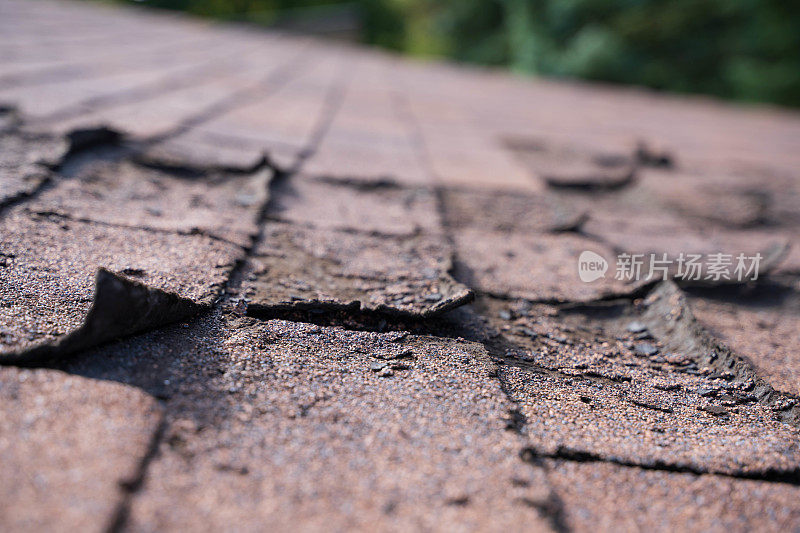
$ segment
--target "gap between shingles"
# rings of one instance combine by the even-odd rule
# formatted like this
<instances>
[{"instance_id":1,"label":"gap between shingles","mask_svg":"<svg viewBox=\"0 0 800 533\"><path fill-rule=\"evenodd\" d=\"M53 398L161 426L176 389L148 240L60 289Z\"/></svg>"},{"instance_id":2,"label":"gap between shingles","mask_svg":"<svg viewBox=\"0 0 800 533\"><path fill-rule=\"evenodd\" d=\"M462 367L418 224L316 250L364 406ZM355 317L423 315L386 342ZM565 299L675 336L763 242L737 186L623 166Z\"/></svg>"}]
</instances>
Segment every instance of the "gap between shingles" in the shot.
<instances>
[{"instance_id":1,"label":"gap between shingles","mask_svg":"<svg viewBox=\"0 0 800 533\"><path fill-rule=\"evenodd\" d=\"M45 191L53 187L59 181L53 178L53 173L62 175L74 165L76 161L86 157L93 151L100 151L104 149L117 149L122 150L121 143L122 135L118 132L102 126L97 128L79 129L73 130L62 136L68 143L67 150L55 164L49 167L42 165L49 174L38 186L31 191L18 194L0 203L0 218L7 211L13 208L39 196ZM17 128L5 134L18 135L26 135Z\"/></svg>"},{"instance_id":2,"label":"gap between shingles","mask_svg":"<svg viewBox=\"0 0 800 533\"><path fill-rule=\"evenodd\" d=\"M158 423L152 435L146 451L136 468L132 479L124 481L120 487L121 495L108 524L104 529L107 533L117 533L124 530L129 518L131 505L134 497L144 484L150 464L157 456L168 425L163 404Z\"/></svg>"},{"instance_id":3,"label":"gap between shingles","mask_svg":"<svg viewBox=\"0 0 800 533\"><path fill-rule=\"evenodd\" d=\"M123 488L124 491L107 528L108 533L116 533L124 530L128 524L130 509L133 500L146 481L150 465L155 457L168 425L165 414L153 436L148 452L140 462L134 482ZM222 300L230 299L230 288L238 286L241 282L242 270L259 242L263 240L264 223L272 202L271 194L267 194L259 210L258 221L258 234L252 238L250 246L246 248L244 256L236 262L220 292L220 297L214 305L219 305ZM328 128L343 99L344 93L343 88L334 83L329 91L317 129L312 137L311 145L308 150L309 155L315 150ZM267 185L268 193L279 183L297 172L302 164L302 157L290 173L277 172ZM184 124L184 128L173 132L172 135L178 135L217 115L206 113L193 122ZM165 139L150 139L152 145ZM342 82L347 79L343 67ZM218 110L222 114L231 110L231 109Z\"/></svg>"},{"instance_id":4,"label":"gap between shingles","mask_svg":"<svg viewBox=\"0 0 800 533\"><path fill-rule=\"evenodd\" d=\"M614 457L607 457L594 453L562 446L557 448L555 452L544 452L529 444L520 453L520 457L523 461L533 464L540 464L542 459L550 459L584 463L601 463L614 464L622 467L661 472L689 474L700 476L706 475L719 476L733 479L752 480L774 483L782 483L800 487L800 467L789 470L780 470L770 469L760 472L747 473L737 472L733 473L699 468L689 465L657 461L650 463L633 462Z\"/></svg>"},{"instance_id":5,"label":"gap between shingles","mask_svg":"<svg viewBox=\"0 0 800 533\"><path fill-rule=\"evenodd\" d=\"M98 226L112 228L129 229L164 235L201 236L245 250L247 246L232 241L214 234L215 233L198 228L190 230L174 230L158 228L150 226L144 226L111 222L94 219L90 217L78 217L57 211L43 210L31 210L26 208L25 211L32 215L44 217L52 217L62 220L90 224Z\"/></svg>"}]
</instances>

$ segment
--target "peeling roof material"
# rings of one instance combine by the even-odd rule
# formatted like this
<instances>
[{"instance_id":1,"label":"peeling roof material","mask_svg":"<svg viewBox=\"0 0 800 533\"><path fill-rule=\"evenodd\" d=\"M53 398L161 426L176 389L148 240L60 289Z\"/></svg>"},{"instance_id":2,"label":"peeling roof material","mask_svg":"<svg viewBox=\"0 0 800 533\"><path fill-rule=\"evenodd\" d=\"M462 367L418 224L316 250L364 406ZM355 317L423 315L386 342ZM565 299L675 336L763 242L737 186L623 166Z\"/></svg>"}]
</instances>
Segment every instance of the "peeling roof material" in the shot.
<instances>
[{"instance_id":1,"label":"peeling roof material","mask_svg":"<svg viewBox=\"0 0 800 533\"><path fill-rule=\"evenodd\" d=\"M514 78L502 73L430 62L413 62L369 49L270 31L198 21L178 15L82 2L0 0L0 137L0 475L18 481L0 489L0 530L93 530L279 529L533 531L799 529L797 498L800 470L796 296L800 263L798 191L800 116L788 110L732 107L718 102L576 83ZM758 279L673 279L616 279L618 254L683 253L763 254ZM584 250L602 255L609 268L595 281L581 281L577 261Z\"/></svg>"}]
</instances>

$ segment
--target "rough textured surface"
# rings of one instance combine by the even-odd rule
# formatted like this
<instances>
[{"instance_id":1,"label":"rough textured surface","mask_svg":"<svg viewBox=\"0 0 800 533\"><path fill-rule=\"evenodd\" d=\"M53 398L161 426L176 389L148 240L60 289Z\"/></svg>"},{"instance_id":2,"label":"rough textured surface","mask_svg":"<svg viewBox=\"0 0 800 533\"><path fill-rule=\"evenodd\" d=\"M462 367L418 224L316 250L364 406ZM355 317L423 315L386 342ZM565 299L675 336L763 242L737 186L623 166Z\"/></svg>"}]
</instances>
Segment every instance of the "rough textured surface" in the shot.
<instances>
[{"instance_id":1,"label":"rough textured surface","mask_svg":"<svg viewBox=\"0 0 800 533\"><path fill-rule=\"evenodd\" d=\"M604 257L613 257L610 249L595 241L579 235L567 234L562 235L494 232L475 229L453 230L455 244L458 250L458 265L459 279L481 291L496 295L519 297L540 301L587 301L615 294L624 294L635 290L637 284L615 280L610 273L593 283L581 283L578 273L577 259L582 252L588 250L599 254Z\"/></svg>"},{"instance_id":2,"label":"rough textured surface","mask_svg":"<svg viewBox=\"0 0 800 533\"><path fill-rule=\"evenodd\" d=\"M734 294L700 293L690 301L699 321L713 333L739 353L744 355L775 388L796 397L800 395L800 376L797 363L800 352L800 337L797 330L800 319L800 300L796 286L777 285L757 292Z\"/></svg>"},{"instance_id":3,"label":"rough textured surface","mask_svg":"<svg viewBox=\"0 0 800 533\"><path fill-rule=\"evenodd\" d=\"M434 192L428 189L408 189L400 187L392 182L368 182L299 178L282 182L274 189L275 201L271 216L287 222L327 229L337 229L389 235L411 235L422 232L433 233L440 232L440 225Z\"/></svg>"},{"instance_id":4,"label":"rough textured surface","mask_svg":"<svg viewBox=\"0 0 800 533\"><path fill-rule=\"evenodd\" d=\"M171 422L146 482L131 509L131 528L137 530L220 529L235 522L240 529L257 530L266 522L279 529L437 529L504 530L524 522L526 529L549 530L537 507L546 507L550 494L541 469L519 462L520 437L506 429L512 406L495 380L486 380L494 366L480 344L392 333L365 333L280 321L212 317L187 330L181 328L122 344L71 363L70 371L135 382L151 363L164 365L158 383L138 382L147 388L156 385L166 400ZM180 493L182 504L176 509L170 499ZM99 371L94 359L105 360Z\"/></svg>"},{"instance_id":5,"label":"rough textured surface","mask_svg":"<svg viewBox=\"0 0 800 533\"><path fill-rule=\"evenodd\" d=\"M0 474L5 481L0 489L0 520L5 531L99 531L108 527L124 492L124 486L134 483L141 474L139 465L147 453L160 419L160 411L155 400L136 388L109 382L70 376L58 371L0 368L0 396L3 406L0 412Z\"/></svg>"},{"instance_id":6,"label":"rough textured surface","mask_svg":"<svg viewBox=\"0 0 800 533\"><path fill-rule=\"evenodd\" d=\"M16 213L6 215L0 226L0 247L4 264L0 270L0 297L2 301L0 308L0 340L3 353L20 353L43 341L56 339L79 327L83 322L91 306L96 271L100 267L127 275L147 286L169 292L206 306L214 301L241 251L238 247L201 236L187 236L116 227L100 226L89 223Z\"/></svg>"},{"instance_id":7,"label":"rough textured surface","mask_svg":"<svg viewBox=\"0 0 800 533\"><path fill-rule=\"evenodd\" d=\"M450 259L446 243L441 239L420 236L394 239L333 231L308 229L280 223L266 225L263 242L256 248L243 285L243 295L250 303L250 308L257 312L299 309L365 310L388 314L423 317L439 314L471 300L472 292L449 275Z\"/></svg>"},{"instance_id":8,"label":"rough textured surface","mask_svg":"<svg viewBox=\"0 0 800 533\"><path fill-rule=\"evenodd\" d=\"M797 287L800 270L800 115L790 112L579 83L529 79L433 62L414 62L360 47L266 30L214 24L178 15L85 2L0 0L0 296L0 472L4 480L0 517L1 530L424 530L439 531L798 530L797 490L800 480ZM758 280L647 281L647 261L638 280L615 280L618 253L764 253ZM579 281L578 257L591 250L609 262L604 278ZM38 371L13 369L8 363L57 367Z\"/></svg>"},{"instance_id":9,"label":"rough textured surface","mask_svg":"<svg viewBox=\"0 0 800 533\"><path fill-rule=\"evenodd\" d=\"M126 277L101 268L97 271L92 305L79 327L62 336L29 346L25 345L15 352L2 354L2 363L28 364L49 362L108 341L192 317L203 310L204 306L171 293L151 288Z\"/></svg>"},{"instance_id":10,"label":"rough textured surface","mask_svg":"<svg viewBox=\"0 0 800 533\"><path fill-rule=\"evenodd\" d=\"M68 150L68 144L65 139L51 138L38 136L24 135L17 132L9 132L3 133L0 127L0 206L14 199L31 194L50 178L50 168L59 163Z\"/></svg>"},{"instance_id":11,"label":"rough textured surface","mask_svg":"<svg viewBox=\"0 0 800 533\"><path fill-rule=\"evenodd\" d=\"M521 367L508 366L500 376L528 421L523 430L533 448L540 454L579 458L587 456L618 463L699 472L706 472L755 477L795 478L800 472L800 451L798 431L774 419L770 410L760 406L725 407L692 391L664 391L637 383L607 384L579 378L555 379Z\"/></svg>"},{"instance_id":12,"label":"rough textured surface","mask_svg":"<svg viewBox=\"0 0 800 533\"><path fill-rule=\"evenodd\" d=\"M564 521L572 531L673 531L676 523L693 530L722 532L745 530L784 530L796 528L799 520L797 502L798 488L792 485L735 479L719 476L668 473L620 466L601 462L586 463L563 461L547 461L549 481L559 493L564 510Z\"/></svg>"},{"instance_id":13,"label":"rough textured surface","mask_svg":"<svg viewBox=\"0 0 800 533\"><path fill-rule=\"evenodd\" d=\"M32 212L55 214L69 218L116 225L186 233L201 233L229 241L244 247L249 246L258 229L259 210L266 200L270 171L264 170L248 176L227 175L222 173L198 174L188 170L182 173L150 169L128 162L104 163L86 165L74 179L64 181L25 206Z\"/></svg>"}]
</instances>

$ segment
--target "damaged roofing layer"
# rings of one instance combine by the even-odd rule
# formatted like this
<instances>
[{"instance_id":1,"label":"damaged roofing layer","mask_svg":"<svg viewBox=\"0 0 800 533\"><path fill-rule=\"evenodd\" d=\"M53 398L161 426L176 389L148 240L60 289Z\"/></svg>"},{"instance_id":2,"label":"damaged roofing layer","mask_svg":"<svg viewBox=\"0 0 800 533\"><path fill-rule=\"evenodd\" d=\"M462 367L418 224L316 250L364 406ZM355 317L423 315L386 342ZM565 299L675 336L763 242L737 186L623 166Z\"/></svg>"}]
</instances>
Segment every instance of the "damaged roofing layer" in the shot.
<instances>
[{"instance_id":1,"label":"damaged roofing layer","mask_svg":"<svg viewBox=\"0 0 800 533\"><path fill-rule=\"evenodd\" d=\"M791 530L800 528L800 427L798 339L800 169L800 117L780 110L740 110L718 104L593 86L526 80L434 63L415 63L361 48L90 3L0 0L0 101L0 447L3 478L20 480L0 497L0 529L89 530L281 529L432 530ZM759 279L619 280L614 274L617 253L762 253ZM610 262L606 276L588 284L578 278L577 257L588 249Z\"/></svg>"}]
</instances>

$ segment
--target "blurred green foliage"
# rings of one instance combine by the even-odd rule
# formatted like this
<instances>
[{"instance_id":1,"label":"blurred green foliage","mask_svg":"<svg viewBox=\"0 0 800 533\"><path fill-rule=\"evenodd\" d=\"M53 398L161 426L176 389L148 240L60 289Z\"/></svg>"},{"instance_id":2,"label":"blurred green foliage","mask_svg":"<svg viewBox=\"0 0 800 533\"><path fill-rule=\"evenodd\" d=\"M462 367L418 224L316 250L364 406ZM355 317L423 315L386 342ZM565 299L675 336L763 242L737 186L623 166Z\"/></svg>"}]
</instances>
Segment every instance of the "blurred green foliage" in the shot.
<instances>
[{"instance_id":1,"label":"blurred green foliage","mask_svg":"<svg viewBox=\"0 0 800 533\"><path fill-rule=\"evenodd\" d=\"M800 107L800 2L784 0L350 0L346 5L356 8L362 41L415 55L450 57L460 61L491 65L505 65L518 72L636 84L671 91L704 93L733 99L768 102ZM336 7L342 0L148 0L143 3L222 19L256 21L269 24L285 13L312 13L321 6Z\"/></svg>"}]
</instances>

